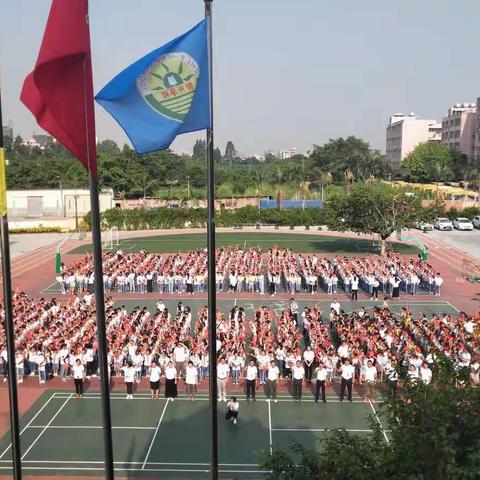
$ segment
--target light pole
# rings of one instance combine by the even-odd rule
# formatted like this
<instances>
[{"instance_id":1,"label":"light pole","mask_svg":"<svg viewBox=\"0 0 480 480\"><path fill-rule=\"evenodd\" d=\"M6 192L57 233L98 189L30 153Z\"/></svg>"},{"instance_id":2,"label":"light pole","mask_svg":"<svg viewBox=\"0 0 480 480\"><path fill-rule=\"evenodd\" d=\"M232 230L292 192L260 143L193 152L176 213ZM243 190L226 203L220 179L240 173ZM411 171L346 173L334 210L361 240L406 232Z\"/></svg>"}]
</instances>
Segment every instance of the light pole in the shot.
<instances>
[{"instance_id":1,"label":"light pole","mask_svg":"<svg viewBox=\"0 0 480 480\"><path fill-rule=\"evenodd\" d=\"M59 180L59 184L61 199L61 217L64 218L65 218L65 213L64 198L63 191L62 180L60 176L56 176Z\"/></svg>"}]
</instances>

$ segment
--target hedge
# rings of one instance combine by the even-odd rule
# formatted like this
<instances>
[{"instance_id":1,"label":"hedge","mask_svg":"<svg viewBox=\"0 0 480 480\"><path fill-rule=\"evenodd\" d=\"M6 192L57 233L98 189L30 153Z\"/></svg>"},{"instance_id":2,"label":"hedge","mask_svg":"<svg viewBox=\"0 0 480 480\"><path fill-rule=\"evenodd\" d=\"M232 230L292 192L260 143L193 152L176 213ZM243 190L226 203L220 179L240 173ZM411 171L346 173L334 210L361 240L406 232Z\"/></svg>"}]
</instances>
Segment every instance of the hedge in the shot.
<instances>
[{"instance_id":1,"label":"hedge","mask_svg":"<svg viewBox=\"0 0 480 480\"><path fill-rule=\"evenodd\" d=\"M207 210L200 208L162 208L148 210L142 209L132 209L124 210L115 208L104 211L101 215L102 228L107 229L115 227L121 230L166 229L173 228L177 229L193 227L205 227L207 220ZM278 210L274 209L268 209L260 210L252 205L234 210L222 210L216 212L216 225L220 227L233 227L239 225L254 225L258 223L265 225L294 226L307 226L320 225L326 222L324 209L318 208L295 208ZM84 217L83 221L86 227L90 229L90 213Z\"/></svg>"}]
</instances>

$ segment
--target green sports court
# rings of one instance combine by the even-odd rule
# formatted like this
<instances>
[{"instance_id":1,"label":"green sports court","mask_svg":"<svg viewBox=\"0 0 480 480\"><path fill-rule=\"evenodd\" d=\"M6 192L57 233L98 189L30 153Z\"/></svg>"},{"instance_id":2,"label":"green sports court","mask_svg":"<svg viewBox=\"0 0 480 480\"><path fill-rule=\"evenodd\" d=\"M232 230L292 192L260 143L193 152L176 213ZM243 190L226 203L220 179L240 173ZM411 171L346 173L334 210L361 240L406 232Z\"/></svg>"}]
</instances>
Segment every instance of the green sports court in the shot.
<instances>
[{"instance_id":1,"label":"green sports court","mask_svg":"<svg viewBox=\"0 0 480 480\"><path fill-rule=\"evenodd\" d=\"M239 421L236 426L224 419L226 404L220 402L218 410L220 476L225 479L246 479L261 478L265 474L257 468L261 452L270 452L276 448L286 448L296 441L309 448L319 449L326 430L342 428L360 435L368 434L372 420L381 424L381 415L377 413L380 403L368 403L356 392L352 402L340 402L336 386L327 395L327 403L314 403L312 390L304 386L302 403L295 402L286 390L279 394L277 403L267 402L260 391L255 402L247 402L243 394L239 395L240 407ZM115 466L118 476L129 478L209 478L209 415L207 393L200 393L194 403L187 400L180 387L180 396L174 402L164 399L152 400L148 393L136 393L133 400L126 400L124 392L115 390L111 396ZM48 476L83 475L103 476L103 456L100 394L91 389L81 401L74 398L72 390L47 390L21 418L21 444L25 474ZM253 301L219 300L218 307L225 311L236 303L245 307L249 316L256 307L264 304L278 310L285 308L287 301ZM416 313L457 313L456 309L447 302L419 302L408 306ZM11 470L10 434L6 434L0 442L0 474ZM139 304L154 308L154 300L121 300L116 305L124 305L129 309ZM194 313L206 302L189 297L184 303L191 306ZM355 306L349 302L342 302L342 306L347 312ZM166 301L167 307L174 309L177 301ZM396 304L391 307L397 313L404 304ZM301 308L316 302L299 302ZM326 309L329 302L318 302ZM389 433L383 430L386 442ZM375 302L362 302L368 306Z\"/></svg>"}]
</instances>

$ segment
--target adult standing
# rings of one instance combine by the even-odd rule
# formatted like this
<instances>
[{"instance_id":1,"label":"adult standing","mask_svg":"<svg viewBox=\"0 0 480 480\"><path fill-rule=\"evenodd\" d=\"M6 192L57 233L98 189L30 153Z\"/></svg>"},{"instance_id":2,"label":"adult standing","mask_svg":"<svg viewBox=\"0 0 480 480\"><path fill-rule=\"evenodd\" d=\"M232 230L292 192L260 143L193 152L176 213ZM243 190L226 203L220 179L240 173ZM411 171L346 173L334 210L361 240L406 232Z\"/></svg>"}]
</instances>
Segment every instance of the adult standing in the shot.
<instances>
[{"instance_id":1,"label":"adult standing","mask_svg":"<svg viewBox=\"0 0 480 480\"><path fill-rule=\"evenodd\" d=\"M75 363L72 367L76 396L77 399L83 396L85 370L84 366L78 358Z\"/></svg>"},{"instance_id":2,"label":"adult standing","mask_svg":"<svg viewBox=\"0 0 480 480\"><path fill-rule=\"evenodd\" d=\"M312 377L313 373L314 365L315 354L311 348L311 346L307 346L307 348L303 354L305 373L307 384L311 384Z\"/></svg>"},{"instance_id":3,"label":"adult standing","mask_svg":"<svg viewBox=\"0 0 480 480\"><path fill-rule=\"evenodd\" d=\"M155 398L159 398L160 379L161 375L161 368L157 365L155 361L152 361L150 365L149 372L149 378L151 394L152 399Z\"/></svg>"},{"instance_id":4,"label":"adult standing","mask_svg":"<svg viewBox=\"0 0 480 480\"><path fill-rule=\"evenodd\" d=\"M189 360L186 369L185 377L186 389L187 399L193 401L197 392L198 376L198 370L194 365L193 361Z\"/></svg>"},{"instance_id":5,"label":"adult standing","mask_svg":"<svg viewBox=\"0 0 480 480\"><path fill-rule=\"evenodd\" d=\"M358 298L359 278L355 275L354 275L351 280L351 299L352 301L356 301L359 299Z\"/></svg>"},{"instance_id":6,"label":"adult standing","mask_svg":"<svg viewBox=\"0 0 480 480\"><path fill-rule=\"evenodd\" d=\"M293 380L293 394L294 400L300 402L302 395L302 388L303 380L305 376L305 370L300 360L297 360L292 372Z\"/></svg>"},{"instance_id":7,"label":"adult standing","mask_svg":"<svg viewBox=\"0 0 480 480\"><path fill-rule=\"evenodd\" d=\"M165 369L165 397L173 399L177 397L178 393L177 388L177 371L172 361L169 361Z\"/></svg>"},{"instance_id":8,"label":"adult standing","mask_svg":"<svg viewBox=\"0 0 480 480\"><path fill-rule=\"evenodd\" d=\"M268 402L271 398L276 404L277 400L277 382L279 377L280 371L274 360L273 359L270 363L267 374L266 390L267 396L267 400Z\"/></svg>"},{"instance_id":9,"label":"adult standing","mask_svg":"<svg viewBox=\"0 0 480 480\"><path fill-rule=\"evenodd\" d=\"M349 359L346 359L343 365L340 366L339 371L341 375L341 386L340 401L344 401L345 392L346 388L348 392L348 399L351 403L352 399L352 388L354 380L353 377L354 377L355 369L350 363Z\"/></svg>"},{"instance_id":10,"label":"adult standing","mask_svg":"<svg viewBox=\"0 0 480 480\"><path fill-rule=\"evenodd\" d=\"M321 390L323 404L326 403L325 386L326 379L328 375L328 371L325 366L323 362L319 362L319 366L315 369L316 379L316 385L315 402L318 402L320 395Z\"/></svg>"},{"instance_id":11,"label":"adult standing","mask_svg":"<svg viewBox=\"0 0 480 480\"><path fill-rule=\"evenodd\" d=\"M249 401L251 397L253 401L255 401L256 389L256 379L258 375L258 369L255 364L255 363L252 359L246 369L246 389L247 401Z\"/></svg>"},{"instance_id":12,"label":"adult standing","mask_svg":"<svg viewBox=\"0 0 480 480\"><path fill-rule=\"evenodd\" d=\"M133 386L135 379L135 369L133 365L132 361L128 361L127 365L123 369L125 386L126 386L127 393L126 400L133 399Z\"/></svg>"},{"instance_id":13,"label":"adult standing","mask_svg":"<svg viewBox=\"0 0 480 480\"><path fill-rule=\"evenodd\" d=\"M397 299L399 298L400 286L401 281L400 281L399 277L395 275L391 280L392 290L392 297L393 299Z\"/></svg>"},{"instance_id":14,"label":"adult standing","mask_svg":"<svg viewBox=\"0 0 480 480\"><path fill-rule=\"evenodd\" d=\"M224 357L222 357L217 365L217 378L218 400L227 402L226 397L227 383L230 370L229 366L226 362Z\"/></svg>"},{"instance_id":15,"label":"adult standing","mask_svg":"<svg viewBox=\"0 0 480 480\"><path fill-rule=\"evenodd\" d=\"M184 373L185 367L185 363L188 356L188 351L186 347L182 342L178 342L173 352L173 357L175 366L177 373L180 379Z\"/></svg>"}]
</instances>

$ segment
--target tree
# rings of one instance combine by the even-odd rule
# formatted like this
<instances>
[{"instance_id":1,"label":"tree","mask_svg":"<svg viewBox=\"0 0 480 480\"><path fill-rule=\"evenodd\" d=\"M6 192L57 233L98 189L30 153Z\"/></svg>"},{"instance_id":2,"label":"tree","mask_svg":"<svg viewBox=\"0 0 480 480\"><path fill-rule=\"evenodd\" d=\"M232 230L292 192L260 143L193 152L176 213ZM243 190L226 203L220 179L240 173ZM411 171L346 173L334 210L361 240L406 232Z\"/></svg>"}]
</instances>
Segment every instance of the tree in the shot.
<instances>
[{"instance_id":1,"label":"tree","mask_svg":"<svg viewBox=\"0 0 480 480\"><path fill-rule=\"evenodd\" d=\"M121 151L120 150L116 142L112 140L107 139L102 141L97 144L97 153L100 154L113 155L117 154Z\"/></svg>"},{"instance_id":2,"label":"tree","mask_svg":"<svg viewBox=\"0 0 480 480\"><path fill-rule=\"evenodd\" d=\"M220 150L217 146L214 150L213 155L213 160L216 162L220 161L222 159L222 155Z\"/></svg>"},{"instance_id":3,"label":"tree","mask_svg":"<svg viewBox=\"0 0 480 480\"><path fill-rule=\"evenodd\" d=\"M193 157L201 159L205 159L206 155L206 141L204 140L197 139L194 145L193 150Z\"/></svg>"},{"instance_id":4,"label":"tree","mask_svg":"<svg viewBox=\"0 0 480 480\"><path fill-rule=\"evenodd\" d=\"M234 145L232 141L228 141L226 145L224 159L231 162L237 155Z\"/></svg>"},{"instance_id":5,"label":"tree","mask_svg":"<svg viewBox=\"0 0 480 480\"><path fill-rule=\"evenodd\" d=\"M338 190L328 198L327 203L329 225L333 228L363 233L377 233L381 239L381 254L386 255L386 241L393 232L415 227L416 222L422 219L424 214L420 198L386 183L377 181L373 182L356 183L348 194L345 190Z\"/></svg>"},{"instance_id":6,"label":"tree","mask_svg":"<svg viewBox=\"0 0 480 480\"><path fill-rule=\"evenodd\" d=\"M402 167L407 173L412 180L422 182L437 181L451 179L453 168L453 158L452 151L444 145L432 142L424 142L417 145L405 158L403 162ZM437 179L439 173L449 178L443 178Z\"/></svg>"},{"instance_id":7,"label":"tree","mask_svg":"<svg viewBox=\"0 0 480 480\"><path fill-rule=\"evenodd\" d=\"M312 153L311 158L321 171L330 171L335 181L342 182L344 173L347 169L352 171L353 175L356 180L362 180L367 178L372 174L377 178L387 178L391 171L389 159L377 150L373 150L367 142L353 136L345 138L330 139L329 142L321 146L315 145Z\"/></svg>"},{"instance_id":8,"label":"tree","mask_svg":"<svg viewBox=\"0 0 480 480\"><path fill-rule=\"evenodd\" d=\"M290 446L288 451L280 450L263 454L260 461L261 468L267 471L266 480L345 480L477 480L480 469L480 417L477 410L480 403L480 390L472 385L467 371L455 369L450 360L439 355L433 368L436 380L434 384L413 383L408 380L406 372L403 368L399 369L401 384L398 390L382 386L383 402L379 414L385 429L388 433L389 443L385 442L381 428L375 418L370 417L370 428L372 432L362 437L344 430L331 430L326 432L320 453L309 450L297 444Z\"/></svg>"}]
</instances>

